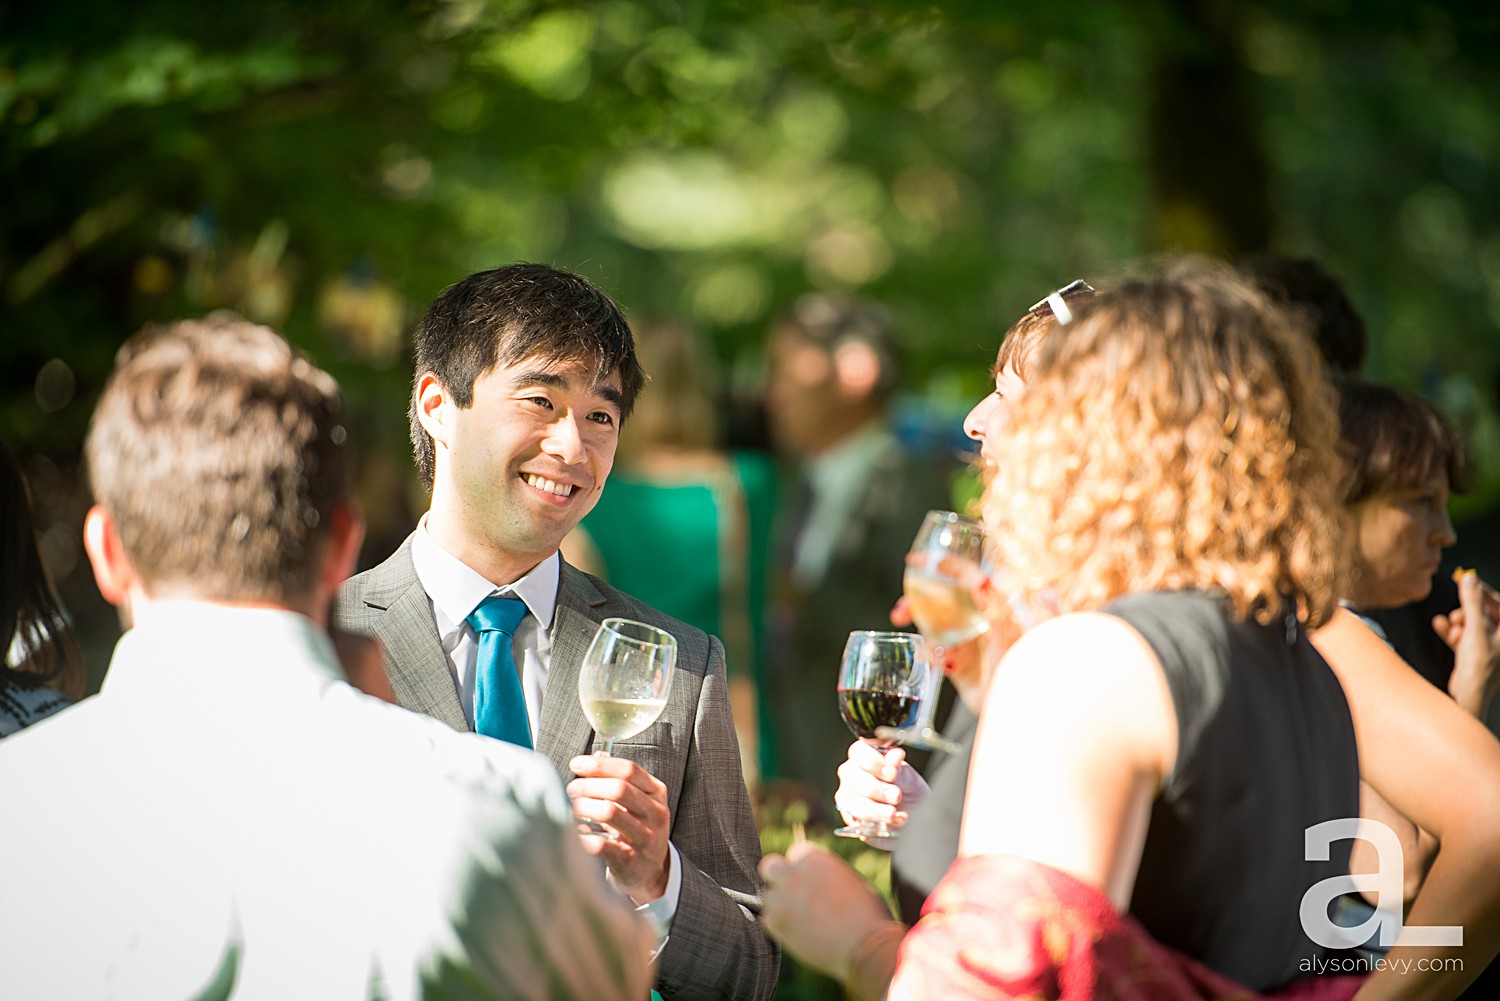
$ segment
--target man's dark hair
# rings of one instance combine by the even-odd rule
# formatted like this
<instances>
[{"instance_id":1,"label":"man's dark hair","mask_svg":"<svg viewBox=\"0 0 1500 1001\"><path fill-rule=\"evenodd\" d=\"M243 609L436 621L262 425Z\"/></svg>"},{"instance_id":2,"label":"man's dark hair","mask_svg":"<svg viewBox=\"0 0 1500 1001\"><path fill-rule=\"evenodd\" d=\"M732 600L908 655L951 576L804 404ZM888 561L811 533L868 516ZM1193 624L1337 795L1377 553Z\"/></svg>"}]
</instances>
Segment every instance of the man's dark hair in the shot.
<instances>
[{"instance_id":1,"label":"man's dark hair","mask_svg":"<svg viewBox=\"0 0 1500 1001\"><path fill-rule=\"evenodd\" d=\"M1355 376L1363 366L1367 349L1367 333L1364 321L1346 293L1341 283L1314 259L1265 254L1250 258L1239 268L1267 297L1299 314L1330 372Z\"/></svg>"},{"instance_id":2,"label":"man's dark hair","mask_svg":"<svg viewBox=\"0 0 1500 1001\"><path fill-rule=\"evenodd\" d=\"M781 317L777 325L778 332L793 334L819 347L830 356L846 343L861 343L873 349L880 366L880 374L875 389L876 398L888 398L901 380L904 354L894 319L886 308L875 302L844 293L807 293L797 299L790 310Z\"/></svg>"},{"instance_id":3,"label":"man's dark hair","mask_svg":"<svg viewBox=\"0 0 1500 1001\"><path fill-rule=\"evenodd\" d=\"M458 408L472 406L474 380L497 365L509 365L534 357L548 363L584 362L592 365L596 382L618 372L620 380L622 418L629 416L645 378L637 360L631 329L619 308L607 294L584 278L543 264L520 263L472 274L446 289L427 310L416 331L413 391L409 414L411 435L419 475L430 492L435 472L435 446L418 419L417 386L426 372L435 374Z\"/></svg>"}]
</instances>

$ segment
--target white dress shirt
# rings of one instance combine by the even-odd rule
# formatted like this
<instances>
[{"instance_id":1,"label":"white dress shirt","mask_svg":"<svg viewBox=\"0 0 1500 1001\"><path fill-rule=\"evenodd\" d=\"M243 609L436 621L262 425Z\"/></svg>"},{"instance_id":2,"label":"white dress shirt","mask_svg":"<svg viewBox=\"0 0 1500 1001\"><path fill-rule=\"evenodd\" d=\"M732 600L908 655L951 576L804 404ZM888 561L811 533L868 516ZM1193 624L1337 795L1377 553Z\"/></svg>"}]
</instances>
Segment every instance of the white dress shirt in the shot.
<instances>
[{"instance_id":1,"label":"white dress shirt","mask_svg":"<svg viewBox=\"0 0 1500 1001\"><path fill-rule=\"evenodd\" d=\"M534 747L546 681L551 661L553 623L562 557L556 551L513 584L495 585L440 546L430 533L425 514L413 535L411 553L415 571L430 601L442 648L446 654L466 720L472 728L477 657L477 636L466 620L478 605L493 593L520 598L531 613L522 619L513 637L513 657L518 666ZM636 908L654 925L663 943L676 912L681 890L681 862L676 847L668 842L668 882L662 897Z\"/></svg>"},{"instance_id":2,"label":"white dress shirt","mask_svg":"<svg viewBox=\"0 0 1500 1001\"><path fill-rule=\"evenodd\" d=\"M865 492L871 476L883 455L899 446L892 434L878 421L874 421L829 449L805 461L804 472L812 492L811 503L801 531L794 543L792 576L804 591L814 589L822 582L836 548L845 537L848 519Z\"/></svg>"},{"instance_id":3,"label":"white dress shirt","mask_svg":"<svg viewBox=\"0 0 1500 1001\"><path fill-rule=\"evenodd\" d=\"M597 864L570 837L572 813L553 768L538 754L451 728L359 693L344 682L329 639L310 619L291 612L171 600L138 609L137 625L119 641L101 694L0 742L0 788L6 789L7 817L0 829L0 852L11 861L0 898L0 994L6 997L151 999L210 995L241 999L409 999L444 993L456 984L502 997L639 999L648 988L651 932L600 878Z\"/></svg>"},{"instance_id":4,"label":"white dress shirt","mask_svg":"<svg viewBox=\"0 0 1500 1001\"><path fill-rule=\"evenodd\" d=\"M425 515L413 536L411 551L415 571L428 597L465 717L472 728L477 658L477 637L466 618L489 596L496 593L522 599L530 614L521 620L512 639L513 656L519 670L534 747L551 656L551 630L560 575L560 556L554 553L513 584L497 586L441 547L429 532Z\"/></svg>"}]
</instances>

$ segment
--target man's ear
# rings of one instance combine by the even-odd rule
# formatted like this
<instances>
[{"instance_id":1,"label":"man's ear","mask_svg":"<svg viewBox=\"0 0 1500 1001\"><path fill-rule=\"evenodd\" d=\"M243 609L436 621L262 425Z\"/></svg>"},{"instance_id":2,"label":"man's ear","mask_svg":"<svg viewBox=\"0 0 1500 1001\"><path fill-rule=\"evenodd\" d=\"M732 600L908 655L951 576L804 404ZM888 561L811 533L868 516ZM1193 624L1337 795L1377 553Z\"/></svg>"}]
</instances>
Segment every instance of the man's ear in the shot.
<instances>
[{"instance_id":1,"label":"man's ear","mask_svg":"<svg viewBox=\"0 0 1500 1001\"><path fill-rule=\"evenodd\" d=\"M416 388L416 409L419 422L434 441L448 445L448 421L453 405L446 388L436 374L429 371L419 377Z\"/></svg>"},{"instance_id":2,"label":"man's ear","mask_svg":"<svg viewBox=\"0 0 1500 1001\"><path fill-rule=\"evenodd\" d=\"M354 573L365 534L365 522L357 506L351 501L334 508L330 521L330 530L324 549L322 564L319 571L319 587L329 600L343 582Z\"/></svg>"},{"instance_id":3,"label":"man's ear","mask_svg":"<svg viewBox=\"0 0 1500 1001\"><path fill-rule=\"evenodd\" d=\"M139 582L134 568L124 551L116 524L108 511L97 503L88 510L84 526L84 545L92 567L97 585L103 597L112 604L121 607L127 606L130 589Z\"/></svg>"},{"instance_id":4,"label":"man's ear","mask_svg":"<svg viewBox=\"0 0 1500 1001\"><path fill-rule=\"evenodd\" d=\"M871 395L879 383L881 374L881 362L875 350L868 344L858 341L851 341L837 347L833 357L835 370L840 389L849 396L864 397Z\"/></svg>"}]
</instances>

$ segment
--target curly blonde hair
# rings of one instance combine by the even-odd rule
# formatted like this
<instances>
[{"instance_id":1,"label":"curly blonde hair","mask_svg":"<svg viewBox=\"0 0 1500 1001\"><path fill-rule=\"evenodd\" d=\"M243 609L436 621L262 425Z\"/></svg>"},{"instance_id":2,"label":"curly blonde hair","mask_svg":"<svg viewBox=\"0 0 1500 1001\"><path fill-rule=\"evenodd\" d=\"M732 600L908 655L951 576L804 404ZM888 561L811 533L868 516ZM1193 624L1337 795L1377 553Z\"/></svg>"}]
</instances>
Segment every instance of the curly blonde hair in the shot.
<instances>
[{"instance_id":1,"label":"curly blonde hair","mask_svg":"<svg viewBox=\"0 0 1500 1001\"><path fill-rule=\"evenodd\" d=\"M1025 394L1015 404L982 505L1000 565L1023 595L1045 595L1060 611L1094 609L1123 594L1154 590L1202 589L1224 594L1237 618L1271 622L1291 610L1312 627L1325 622L1334 610L1345 570L1335 396L1311 344L1270 302L1225 267L1185 258L1080 304L1073 322L1037 346Z\"/></svg>"}]
</instances>

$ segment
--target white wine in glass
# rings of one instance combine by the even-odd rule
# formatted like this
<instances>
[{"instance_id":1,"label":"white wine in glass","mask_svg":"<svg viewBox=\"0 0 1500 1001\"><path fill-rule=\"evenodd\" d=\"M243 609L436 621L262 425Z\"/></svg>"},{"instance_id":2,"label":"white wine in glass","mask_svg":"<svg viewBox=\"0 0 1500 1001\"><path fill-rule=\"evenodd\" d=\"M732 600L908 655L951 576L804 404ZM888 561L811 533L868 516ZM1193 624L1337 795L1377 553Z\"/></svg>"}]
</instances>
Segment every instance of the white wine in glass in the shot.
<instances>
[{"instance_id":1,"label":"white wine in glass","mask_svg":"<svg viewBox=\"0 0 1500 1001\"><path fill-rule=\"evenodd\" d=\"M582 661L578 684L581 708L603 743L598 753L609 757L615 741L634 737L657 720L668 699L678 645L672 635L651 625L623 618L608 618L601 623ZM585 819L591 833L613 838L615 833L597 822Z\"/></svg>"},{"instance_id":2,"label":"white wine in glass","mask_svg":"<svg viewBox=\"0 0 1500 1001\"><path fill-rule=\"evenodd\" d=\"M969 642L985 633L990 625L975 602L969 583L963 576L964 568L981 569L987 566L983 526L977 521L950 511L929 511L909 551L903 584L906 601L916 626L936 652ZM923 701L923 710L918 719L908 726L882 728L880 736L910 747L946 753L958 751L958 745L935 730L932 725L942 675L935 666L931 692Z\"/></svg>"},{"instance_id":3,"label":"white wine in glass","mask_svg":"<svg viewBox=\"0 0 1500 1001\"><path fill-rule=\"evenodd\" d=\"M933 646L940 648L954 647L975 639L988 630L988 622L976 604L968 583L959 574L965 563L980 568L986 566L984 533L979 521L948 511L932 511L927 514L910 551L904 578L904 594L917 627Z\"/></svg>"}]
</instances>

